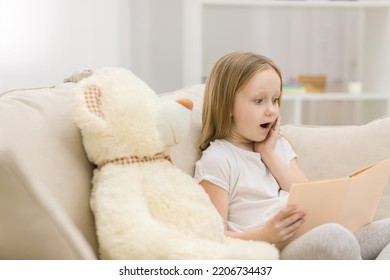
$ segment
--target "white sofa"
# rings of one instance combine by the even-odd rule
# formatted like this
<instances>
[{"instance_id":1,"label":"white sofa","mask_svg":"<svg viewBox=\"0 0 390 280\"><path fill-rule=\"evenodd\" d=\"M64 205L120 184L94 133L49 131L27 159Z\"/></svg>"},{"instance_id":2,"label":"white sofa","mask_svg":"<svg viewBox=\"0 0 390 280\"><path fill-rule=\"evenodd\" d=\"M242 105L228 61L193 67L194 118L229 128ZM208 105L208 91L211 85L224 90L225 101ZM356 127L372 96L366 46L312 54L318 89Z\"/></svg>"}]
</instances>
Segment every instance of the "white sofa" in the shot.
<instances>
[{"instance_id":1,"label":"white sofa","mask_svg":"<svg viewBox=\"0 0 390 280\"><path fill-rule=\"evenodd\" d=\"M87 159L82 146L80 133L71 120L69 110L69 99L74 83L63 83L53 87L36 89L18 90L0 94L0 259L96 259L98 250L93 217L89 208L89 198L93 166ZM288 138L299 155L299 162L302 168L310 179L330 178L346 175L367 165L390 157L390 117L385 117L362 126L314 127L287 125L282 127L283 134ZM174 163L188 173L192 175L197 158L196 141L200 130L202 98L204 85L197 85L192 87L160 95L162 99L175 99L181 97L187 97L194 101L192 129L186 140L174 147L171 154ZM389 181L375 218L390 217L390 187Z\"/></svg>"}]
</instances>

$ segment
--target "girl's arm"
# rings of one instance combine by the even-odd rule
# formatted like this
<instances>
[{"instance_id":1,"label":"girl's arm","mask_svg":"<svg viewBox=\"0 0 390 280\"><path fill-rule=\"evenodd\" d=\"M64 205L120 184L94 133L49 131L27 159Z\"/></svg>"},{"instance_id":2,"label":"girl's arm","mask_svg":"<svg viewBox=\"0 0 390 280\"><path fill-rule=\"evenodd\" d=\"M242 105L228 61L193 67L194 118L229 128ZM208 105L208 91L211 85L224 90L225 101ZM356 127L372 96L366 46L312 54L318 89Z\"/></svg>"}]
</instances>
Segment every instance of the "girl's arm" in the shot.
<instances>
[{"instance_id":1,"label":"girl's arm","mask_svg":"<svg viewBox=\"0 0 390 280\"><path fill-rule=\"evenodd\" d=\"M280 117L279 117L270 131L266 139L262 142L254 143L254 151L261 153L262 160L265 164L270 170L277 181L280 187L284 190L289 191L290 187L293 183L304 182L308 180L298 165L296 159L291 160L289 164L284 163L280 158L275 152L275 148L276 142L279 136L280 121Z\"/></svg>"},{"instance_id":2,"label":"girl's arm","mask_svg":"<svg viewBox=\"0 0 390 280\"><path fill-rule=\"evenodd\" d=\"M294 183L309 181L299 167L297 163L296 159L291 160L289 165L284 163L275 153L270 153L272 154L266 155L262 154L262 160L267 166L270 170L277 181L281 189L289 192L290 186Z\"/></svg>"},{"instance_id":3,"label":"girl's arm","mask_svg":"<svg viewBox=\"0 0 390 280\"><path fill-rule=\"evenodd\" d=\"M200 183L209 196L212 202L223 219L225 227L225 235L234 238L249 240L259 240L268 242L276 245L279 249L278 244L293 236L304 221L305 214L301 211L297 211L296 206L286 206L274 216L261 228L243 232L235 232L227 230L228 206L228 192L222 188L208 181L204 180L200 182Z\"/></svg>"}]
</instances>

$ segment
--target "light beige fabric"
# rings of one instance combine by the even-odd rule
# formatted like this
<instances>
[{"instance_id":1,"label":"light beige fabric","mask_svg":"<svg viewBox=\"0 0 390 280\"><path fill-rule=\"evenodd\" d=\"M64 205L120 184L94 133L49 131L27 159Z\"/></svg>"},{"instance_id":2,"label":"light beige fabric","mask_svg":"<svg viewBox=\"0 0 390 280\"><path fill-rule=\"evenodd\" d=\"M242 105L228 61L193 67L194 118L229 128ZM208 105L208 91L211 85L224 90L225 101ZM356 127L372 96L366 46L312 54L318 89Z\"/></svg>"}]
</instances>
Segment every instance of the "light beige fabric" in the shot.
<instances>
[{"instance_id":1,"label":"light beige fabric","mask_svg":"<svg viewBox=\"0 0 390 280\"><path fill-rule=\"evenodd\" d=\"M64 83L77 83L83 79L88 77L92 75L93 74L93 70L85 70L81 71L78 71L74 73L70 76L64 79Z\"/></svg>"},{"instance_id":2,"label":"light beige fabric","mask_svg":"<svg viewBox=\"0 0 390 280\"><path fill-rule=\"evenodd\" d=\"M89 207L90 182L92 167L86 157L81 144L81 139L79 131L70 119L68 108L68 99L70 92L71 84L64 84L59 87L33 90L21 90L5 93L0 96L0 209L0 259L66 259L95 258L97 246L93 220Z\"/></svg>"},{"instance_id":3,"label":"light beige fabric","mask_svg":"<svg viewBox=\"0 0 390 280\"><path fill-rule=\"evenodd\" d=\"M172 160L176 166L180 168L192 176L193 176L195 166L195 162L199 159L199 155L197 151L197 144L200 133L201 127L201 120L203 97L204 85L196 85L168 93L158 95L164 100L166 99L171 100L176 100L182 98L187 98L193 101L194 106L192 112L192 116L191 127L190 132L184 140L175 146L171 150L171 156Z\"/></svg>"}]
</instances>

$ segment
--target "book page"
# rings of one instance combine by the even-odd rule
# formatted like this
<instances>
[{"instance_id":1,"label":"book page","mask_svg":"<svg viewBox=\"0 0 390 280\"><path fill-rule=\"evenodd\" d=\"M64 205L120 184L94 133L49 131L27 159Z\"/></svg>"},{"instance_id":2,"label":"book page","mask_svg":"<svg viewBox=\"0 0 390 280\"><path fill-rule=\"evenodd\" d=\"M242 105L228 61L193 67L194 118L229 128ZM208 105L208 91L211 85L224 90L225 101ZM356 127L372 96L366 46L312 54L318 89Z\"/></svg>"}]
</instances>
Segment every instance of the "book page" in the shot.
<instances>
[{"instance_id":1,"label":"book page","mask_svg":"<svg viewBox=\"0 0 390 280\"><path fill-rule=\"evenodd\" d=\"M351 175L351 186L342 211L340 219L340 223L345 226L353 232L354 232L372 221L374 216L388 178L390 170L390 160L386 160L361 170Z\"/></svg>"},{"instance_id":2,"label":"book page","mask_svg":"<svg viewBox=\"0 0 390 280\"><path fill-rule=\"evenodd\" d=\"M288 204L293 204L297 205L298 209L306 212L305 223L300 228L294 238L296 238L305 232L321 224L333 222L339 222L340 214L343 209L351 179L347 177L338 179L319 181L314 181L296 184L293 184L290 189Z\"/></svg>"},{"instance_id":3,"label":"book page","mask_svg":"<svg viewBox=\"0 0 390 280\"><path fill-rule=\"evenodd\" d=\"M290 188L288 204L296 204L299 210L306 212L305 222L299 229L296 235L292 238L283 243L287 244L307 231L319 225L332 222L341 224L353 232L359 229L363 226L371 222L374 216L388 178L390 171L390 159L388 159L360 170L347 177L330 180L316 181L294 184Z\"/></svg>"}]
</instances>

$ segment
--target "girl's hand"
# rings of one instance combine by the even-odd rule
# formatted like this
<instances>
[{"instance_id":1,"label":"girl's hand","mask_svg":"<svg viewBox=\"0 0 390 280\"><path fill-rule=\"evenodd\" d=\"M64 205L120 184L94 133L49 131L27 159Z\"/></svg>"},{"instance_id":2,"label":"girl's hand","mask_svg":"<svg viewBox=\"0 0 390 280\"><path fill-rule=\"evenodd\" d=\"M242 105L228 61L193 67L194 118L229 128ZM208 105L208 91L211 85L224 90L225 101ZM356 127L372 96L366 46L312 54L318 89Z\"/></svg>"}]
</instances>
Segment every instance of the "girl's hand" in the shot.
<instances>
[{"instance_id":1,"label":"girl's hand","mask_svg":"<svg viewBox=\"0 0 390 280\"><path fill-rule=\"evenodd\" d=\"M259 153L262 154L268 154L273 152L277 141L280 128L281 120L280 116L278 116L278 117L273 125L270 130L265 140L261 142L255 142L254 145L254 151Z\"/></svg>"},{"instance_id":2,"label":"girl's hand","mask_svg":"<svg viewBox=\"0 0 390 280\"><path fill-rule=\"evenodd\" d=\"M304 222L305 213L301 211L297 211L297 207L294 205L290 205L283 208L266 223L263 228L265 235L269 237L269 242L274 244L278 247L278 243L285 241L293 236Z\"/></svg>"}]
</instances>

